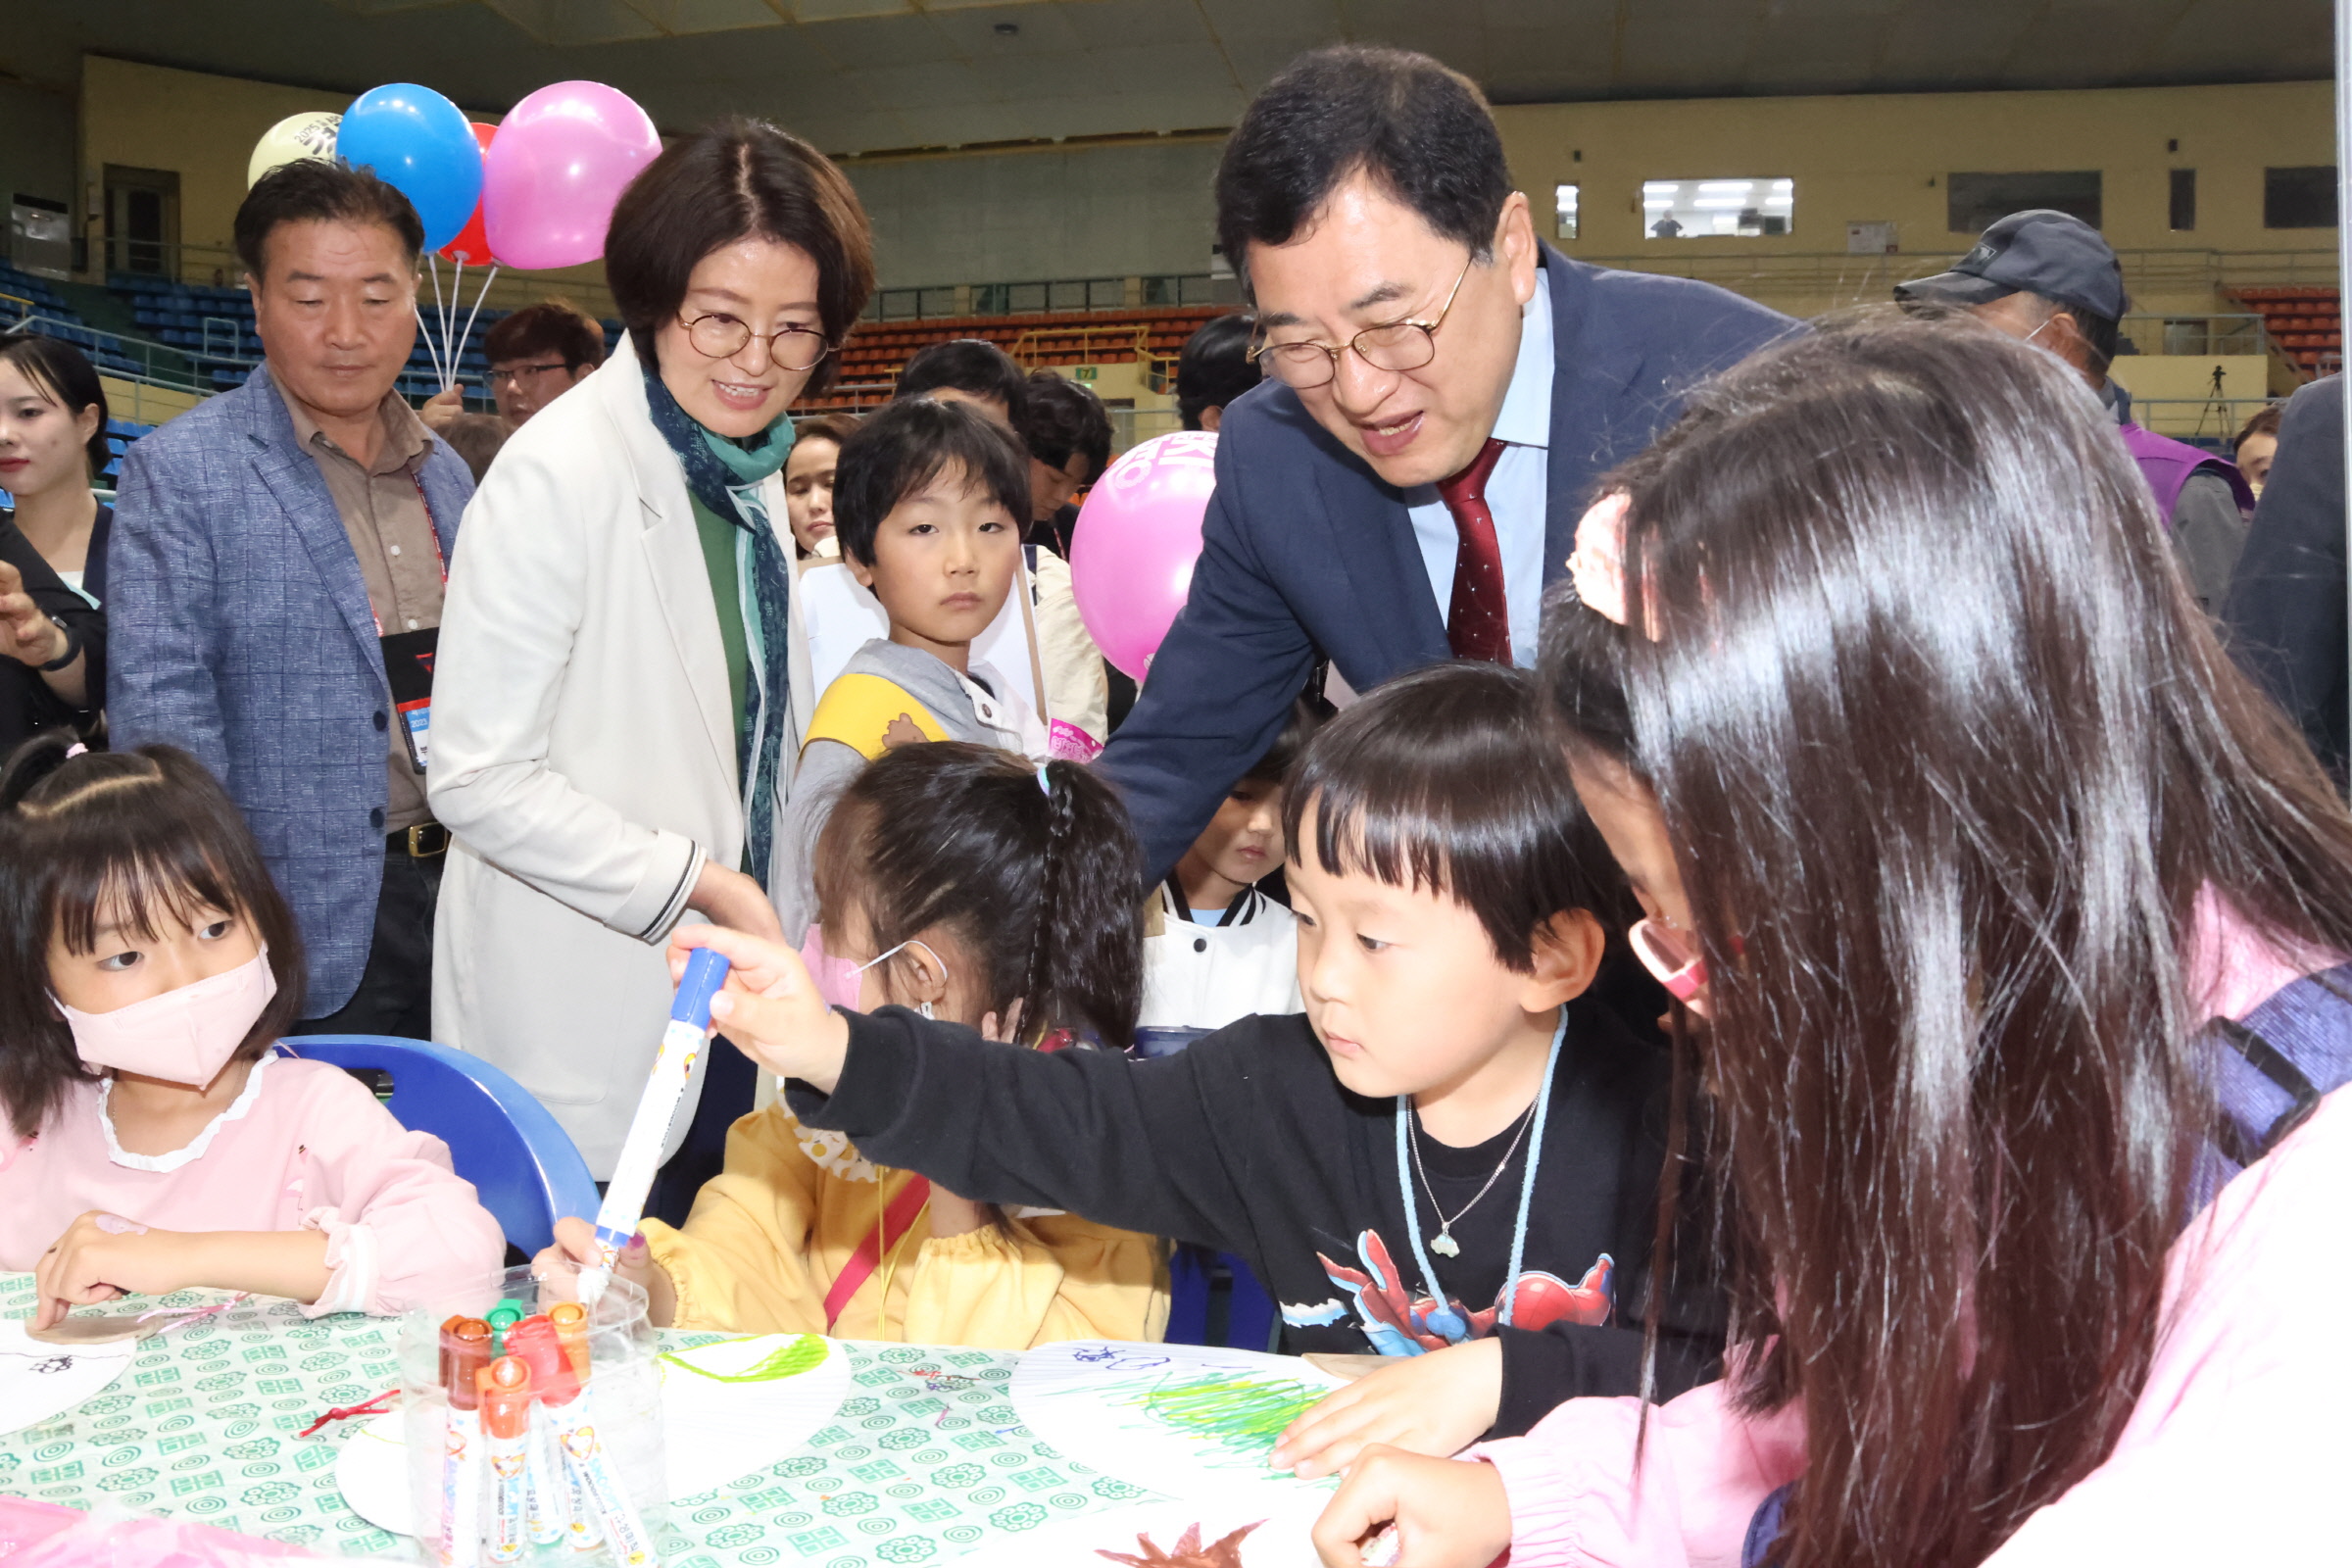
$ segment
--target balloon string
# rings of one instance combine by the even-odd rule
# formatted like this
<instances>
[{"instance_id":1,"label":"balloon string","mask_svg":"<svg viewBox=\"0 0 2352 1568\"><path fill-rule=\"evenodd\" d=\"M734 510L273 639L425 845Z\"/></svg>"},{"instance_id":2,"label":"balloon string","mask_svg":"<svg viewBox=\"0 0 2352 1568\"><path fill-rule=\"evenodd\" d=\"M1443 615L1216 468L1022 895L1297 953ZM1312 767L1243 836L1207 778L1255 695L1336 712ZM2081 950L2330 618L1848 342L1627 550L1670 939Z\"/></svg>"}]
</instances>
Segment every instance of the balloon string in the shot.
<instances>
[{"instance_id":1,"label":"balloon string","mask_svg":"<svg viewBox=\"0 0 2352 1568\"><path fill-rule=\"evenodd\" d=\"M446 376L440 352L433 338L428 319L423 317L420 309L419 316L436 379L446 386ZM436 316L441 314L441 288L436 259L428 254L428 268L432 280L436 304Z\"/></svg>"},{"instance_id":2,"label":"balloon string","mask_svg":"<svg viewBox=\"0 0 2352 1568\"><path fill-rule=\"evenodd\" d=\"M443 390L448 390L458 383L460 353L451 343L457 312L462 306L462 278L465 262L462 254L454 259L455 265L450 294L451 308L444 319L443 337L446 370Z\"/></svg>"},{"instance_id":3,"label":"balloon string","mask_svg":"<svg viewBox=\"0 0 2352 1568\"><path fill-rule=\"evenodd\" d=\"M494 260L482 283L474 305L468 314L453 356L453 363L461 361L468 343L475 318L497 274L499 264Z\"/></svg>"}]
</instances>

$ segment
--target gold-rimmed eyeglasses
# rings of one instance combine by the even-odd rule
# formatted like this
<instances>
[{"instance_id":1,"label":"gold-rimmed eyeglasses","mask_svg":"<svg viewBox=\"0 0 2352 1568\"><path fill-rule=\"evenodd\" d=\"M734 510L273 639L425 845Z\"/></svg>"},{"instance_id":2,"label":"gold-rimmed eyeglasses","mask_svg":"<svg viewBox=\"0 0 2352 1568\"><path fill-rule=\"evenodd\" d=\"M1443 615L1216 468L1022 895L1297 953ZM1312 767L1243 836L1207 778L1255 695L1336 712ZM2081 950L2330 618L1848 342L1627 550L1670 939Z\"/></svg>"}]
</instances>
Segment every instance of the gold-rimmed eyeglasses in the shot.
<instances>
[{"instance_id":1,"label":"gold-rimmed eyeglasses","mask_svg":"<svg viewBox=\"0 0 2352 1568\"><path fill-rule=\"evenodd\" d=\"M706 358L720 359L734 357L756 338L765 343L772 363L780 369L791 371L812 369L833 348L820 331L807 326L789 326L770 333L756 333L743 319L719 312L688 318L681 315L679 320L686 329L691 346Z\"/></svg>"},{"instance_id":2,"label":"gold-rimmed eyeglasses","mask_svg":"<svg viewBox=\"0 0 2352 1568\"><path fill-rule=\"evenodd\" d=\"M1403 372L1429 366L1435 355L1435 332L1443 325L1475 259L1475 255L1465 266L1436 317L1428 320L1405 318L1365 328L1344 344L1336 346L1316 341L1272 343L1261 339L1250 347L1248 358L1262 364L1289 386L1302 390L1322 386L1335 376L1341 353L1351 350L1368 366L1381 371Z\"/></svg>"}]
</instances>

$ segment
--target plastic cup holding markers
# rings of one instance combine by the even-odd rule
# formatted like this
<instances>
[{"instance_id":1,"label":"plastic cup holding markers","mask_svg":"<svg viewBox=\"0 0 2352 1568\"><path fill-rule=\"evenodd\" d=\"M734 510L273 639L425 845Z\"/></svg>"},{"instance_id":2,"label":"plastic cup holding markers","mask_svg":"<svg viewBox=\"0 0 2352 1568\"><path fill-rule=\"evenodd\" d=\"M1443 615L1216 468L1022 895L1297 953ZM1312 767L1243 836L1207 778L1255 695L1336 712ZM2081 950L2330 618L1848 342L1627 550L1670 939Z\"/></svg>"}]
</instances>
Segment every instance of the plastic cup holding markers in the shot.
<instances>
[{"instance_id":1,"label":"plastic cup holding markers","mask_svg":"<svg viewBox=\"0 0 2352 1568\"><path fill-rule=\"evenodd\" d=\"M608 1280L585 1306L571 1278L539 1281L526 1266L495 1275L403 1317L400 1338L405 1442L416 1554L426 1568L504 1568L508 1565L653 1568L666 1495L656 1339L641 1289L622 1279Z\"/></svg>"}]
</instances>

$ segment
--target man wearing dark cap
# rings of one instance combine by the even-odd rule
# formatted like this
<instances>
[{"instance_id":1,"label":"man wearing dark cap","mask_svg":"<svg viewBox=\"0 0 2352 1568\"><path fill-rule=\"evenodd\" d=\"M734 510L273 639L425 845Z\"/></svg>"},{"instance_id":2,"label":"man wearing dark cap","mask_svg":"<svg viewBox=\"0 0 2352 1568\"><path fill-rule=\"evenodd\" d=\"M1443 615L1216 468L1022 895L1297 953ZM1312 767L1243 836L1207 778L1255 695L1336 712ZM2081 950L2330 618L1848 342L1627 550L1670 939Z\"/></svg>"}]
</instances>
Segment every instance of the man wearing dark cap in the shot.
<instances>
[{"instance_id":1,"label":"man wearing dark cap","mask_svg":"<svg viewBox=\"0 0 2352 1568\"><path fill-rule=\"evenodd\" d=\"M1986 229L1973 249L1949 271L1897 285L1894 296L1903 304L1962 308L1997 329L2045 349L2075 368L2115 414L2124 439L2167 517L2177 558L2202 608L2218 613L2245 539L2255 498L2231 463L2200 449L2155 434L2129 420L2129 398L2107 376L2128 304L2118 259L2099 231L2076 217L2053 210L2032 210L2006 216Z\"/></svg>"}]
</instances>

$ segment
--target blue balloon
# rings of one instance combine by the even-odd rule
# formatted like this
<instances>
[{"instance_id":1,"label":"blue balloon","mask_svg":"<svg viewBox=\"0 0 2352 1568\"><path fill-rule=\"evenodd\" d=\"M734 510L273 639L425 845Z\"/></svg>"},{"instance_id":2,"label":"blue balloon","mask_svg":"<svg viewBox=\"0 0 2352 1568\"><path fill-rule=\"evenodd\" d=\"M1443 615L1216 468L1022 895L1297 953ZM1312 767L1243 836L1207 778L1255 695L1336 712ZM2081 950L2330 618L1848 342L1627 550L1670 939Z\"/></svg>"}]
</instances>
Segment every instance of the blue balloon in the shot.
<instances>
[{"instance_id":1,"label":"blue balloon","mask_svg":"<svg viewBox=\"0 0 2352 1568\"><path fill-rule=\"evenodd\" d=\"M483 166L479 145L463 112L445 96L417 84L396 83L371 89L355 100L344 115L335 145L338 159L354 168L367 167L409 198L423 224L425 251L439 251L462 231L476 208L483 184Z\"/></svg>"}]
</instances>

